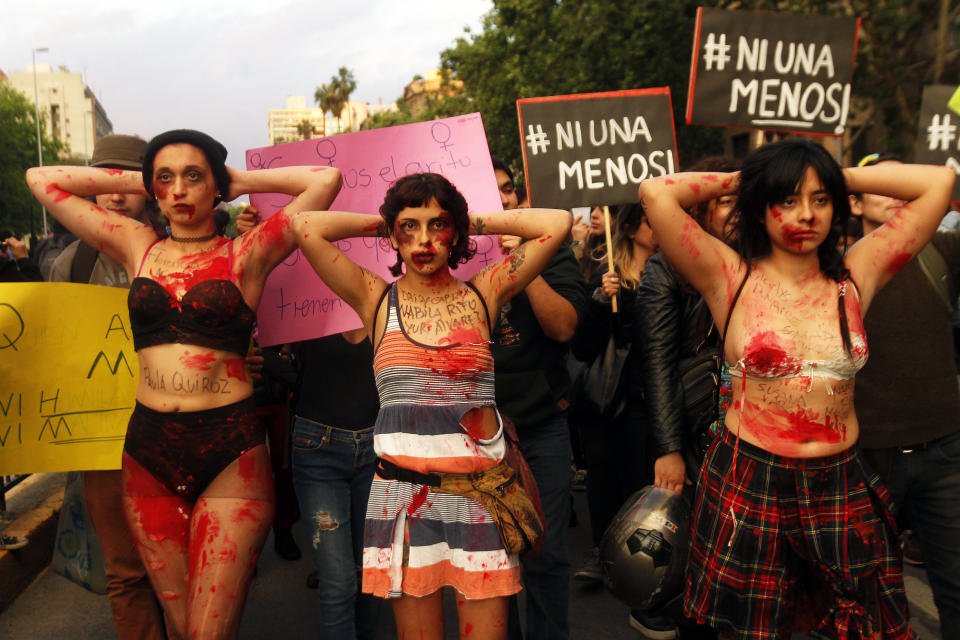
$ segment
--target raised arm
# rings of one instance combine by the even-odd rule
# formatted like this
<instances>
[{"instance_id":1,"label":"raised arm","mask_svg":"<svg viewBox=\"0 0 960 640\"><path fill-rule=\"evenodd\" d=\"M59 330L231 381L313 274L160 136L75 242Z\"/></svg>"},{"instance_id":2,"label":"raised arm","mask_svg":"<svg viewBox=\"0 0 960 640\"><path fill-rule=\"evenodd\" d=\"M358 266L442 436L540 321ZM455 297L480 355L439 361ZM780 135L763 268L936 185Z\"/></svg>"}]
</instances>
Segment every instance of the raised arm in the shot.
<instances>
[{"instance_id":1,"label":"raised arm","mask_svg":"<svg viewBox=\"0 0 960 640\"><path fill-rule=\"evenodd\" d=\"M572 222L570 213L562 210L525 208L487 214L471 214L471 233L478 235L491 234L503 234L519 236L525 240L504 258L475 274L471 280L484 297L491 309L498 309L508 300L521 291L544 269L563 242L569 232Z\"/></svg>"},{"instance_id":2,"label":"raised arm","mask_svg":"<svg viewBox=\"0 0 960 640\"><path fill-rule=\"evenodd\" d=\"M736 288L742 278L742 266L739 257L731 248L704 230L686 211L695 205L733 192L737 189L739 174L686 172L646 180L639 186L640 199L661 250L689 283L701 293L715 314L729 305L729 291Z\"/></svg>"},{"instance_id":3,"label":"raised arm","mask_svg":"<svg viewBox=\"0 0 960 640\"><path fill-rule=\"evenodd\" d=\"M85 243L102 251L131 272L136 268L136 262L143 252L157 237L152 227L120 214L108 211L85 199L87 197L112 193L146 194L140 172L76 166L48 166L28 169L26 173L27 184L38 201L59 221Z\"/></svg>"},{"instance_id":4,"label":"raised arm","mask_svg":"<svg viewBox=\"0 0 960 640\"><path fill-rule=\"evenodd\" d=\"M266 193L283 193L295 197L291 202L272 216L264 223L255 227L237 239L240 249L239 254L244 263L245 273L260 281L298 246L297 235L294 230L294 221L300 212L327 209L336 197L341 185L341 175L338 169L330 167L285 167L281 168L241 172L229 168L231 179L229 201L243 194Z\"/></svg>"},{"instance_id":5,"label":"raised arm","mask_svg":"<svg viewBox=\"0 0 960 640\"><path fill-rule=\"evenodd\" d=\"M955 178L954 170L943 166L882 163L873 166L843 169L848 189L851 193L868 193L888 196L906 201L901 209L877 229L856 243L846 254L845 262L861 293L861 307L865 313L876 292L888 282L931 239L947 209Z\"/></svg>"},{"instance_id":6,"label":"raised arm","mask_svg":"<svg viewBox=\"0 0 960 640\"><path fill-rule=\"evenodd\" d=\"M369 331L372 327L376 304L387 284L384 279L350 260L333 242L354 237L386 236L382 216L345 212L321 211L317 212L303 212L295 216L292 225L299 247L320 278L358 314Z\"/></svg>"}]
</instances>

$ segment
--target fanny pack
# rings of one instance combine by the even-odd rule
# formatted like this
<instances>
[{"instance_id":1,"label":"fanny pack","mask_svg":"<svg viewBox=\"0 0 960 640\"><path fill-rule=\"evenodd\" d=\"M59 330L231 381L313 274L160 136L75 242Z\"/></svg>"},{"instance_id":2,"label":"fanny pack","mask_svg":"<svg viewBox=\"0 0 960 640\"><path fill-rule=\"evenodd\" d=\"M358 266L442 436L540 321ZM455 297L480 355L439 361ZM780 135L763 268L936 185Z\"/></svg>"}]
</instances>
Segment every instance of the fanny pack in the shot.
<instances>
[{"instance_id":1,"label":"fanny pack","mask_svg":"<svg viewBox=\"0 0 960 640\"><path fill-rule=\"evenodd\" d=\"M417 484L426 485L439 492L464 496L477 501L485 507L496 524L505 550L509 553L517 553L524 556L534 556L540 551L545 535L545 520L540 502L539 493L531 472L517 445L515 432L510 424L511 435L507 433L507 421L504 421L504 434L507 445L507 452L503 460L492 467L483 471L465 474L435 472L426 474L402 468L386 460L378 459L377 476L387 480L395 479Z\"/></svg>"}]
</instances>

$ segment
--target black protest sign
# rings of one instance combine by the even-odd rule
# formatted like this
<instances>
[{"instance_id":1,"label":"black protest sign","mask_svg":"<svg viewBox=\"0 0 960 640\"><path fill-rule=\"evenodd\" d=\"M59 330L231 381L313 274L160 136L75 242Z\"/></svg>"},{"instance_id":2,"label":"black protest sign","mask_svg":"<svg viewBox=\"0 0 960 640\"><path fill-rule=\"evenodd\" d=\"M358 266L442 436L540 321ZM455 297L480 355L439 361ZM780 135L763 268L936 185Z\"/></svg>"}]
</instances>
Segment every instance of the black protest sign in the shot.
<instances>
[{"instance_id":1,"label":"black protest sign","mask_svg":"<svg viewBox=\"0 0 960 640\"><path fill-rule=\"evenodd\" d=\"M928 164L942 164L950 167L960 176L960 116L948 107L948 102L957 90L956 86L940 85L924 86L919 121L919 127L914 157L914 162ZM960 200L960 177L957 178L951 199L955 201Z\"/></svg>"},{"instance_id":2,"label":"black protest sign","mask_svg":"<svg viewBox=\"0 0 960 640\"><path fill-rule=\"evenodd\" d=\"M669 87L648 89L521 99L518 108L526 180L531 204L537 207L569 208L599 204L609 205L636 202L639 183L646 178L676 172L678 163Z\"/></svg>"},{"instance_id":3,"label":"black protest sign","mask_svg":"<svg viewBox=\"0 0 960 640\"><path fill-rule=\"evenodd\" d=\"M700 7L697 15L686 117L687 124L769 129L818 135L842 135L849 111L859 19L763 12L731 11Z\"/></svg>"}]
</instances>

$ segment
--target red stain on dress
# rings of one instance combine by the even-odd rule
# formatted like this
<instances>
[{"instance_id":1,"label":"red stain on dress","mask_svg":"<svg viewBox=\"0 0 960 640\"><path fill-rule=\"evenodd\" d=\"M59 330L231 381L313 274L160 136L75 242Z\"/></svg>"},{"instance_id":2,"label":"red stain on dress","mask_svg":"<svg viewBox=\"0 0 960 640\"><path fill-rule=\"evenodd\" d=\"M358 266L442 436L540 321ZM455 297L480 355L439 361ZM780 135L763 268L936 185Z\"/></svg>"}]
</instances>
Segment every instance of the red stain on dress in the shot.
<instances>
[{"instance_id":1,"label":"red stain on dress","mask_svg":"<svg viewBox=\"0 0 960 640\"><path fill-rule=\"evenodd\" d=\"M426 502L429 489L428 487L424 485L413 498L407 510L409 516L413 516L416 511Z\"/></svg>"}]
</instances>

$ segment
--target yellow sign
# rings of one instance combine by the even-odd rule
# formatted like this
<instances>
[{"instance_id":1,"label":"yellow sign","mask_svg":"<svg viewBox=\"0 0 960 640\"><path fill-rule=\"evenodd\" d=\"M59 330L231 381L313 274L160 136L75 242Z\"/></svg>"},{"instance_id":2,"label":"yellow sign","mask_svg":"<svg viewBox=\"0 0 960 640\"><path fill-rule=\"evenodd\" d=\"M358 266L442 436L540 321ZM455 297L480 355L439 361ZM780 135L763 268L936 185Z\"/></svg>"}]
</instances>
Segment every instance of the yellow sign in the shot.
<instances>
[{"instance_id":1,"label":"yellow sign","mask_svg":"<svg viewBox=\"0 0 960 640\"><path fill-rule=\"evenodd\" d=\"M960 87L958 87L948 102L948 107L956 113L960 114Z\"/></svg>"},{"instance_id":2,"label":"yellow sign","mask_svg":"<svg viewBox=\"0 0 960 640\"><path fill-rule=\"evenodd\" d=\"M63 283L0 283L0 474L120 468L122 446L128 420L134 406L138 371L126 305L127 290L111 287Z\"/></svg>"}]
</instances>

